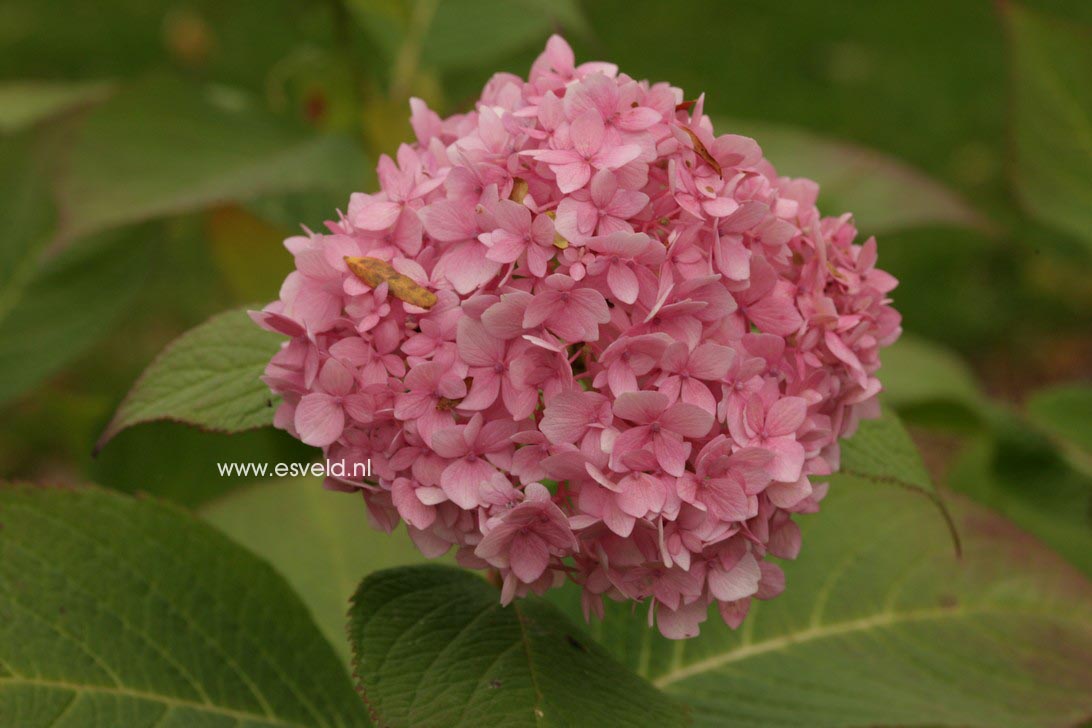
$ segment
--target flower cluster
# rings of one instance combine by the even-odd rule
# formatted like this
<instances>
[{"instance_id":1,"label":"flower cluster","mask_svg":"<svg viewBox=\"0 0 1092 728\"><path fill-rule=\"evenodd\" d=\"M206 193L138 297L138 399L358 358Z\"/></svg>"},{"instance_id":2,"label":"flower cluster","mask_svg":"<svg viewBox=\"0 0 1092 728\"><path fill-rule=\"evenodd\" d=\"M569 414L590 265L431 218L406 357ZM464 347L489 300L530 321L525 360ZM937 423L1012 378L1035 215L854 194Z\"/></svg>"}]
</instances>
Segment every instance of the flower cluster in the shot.
<instances>
[{"instance_id":1,"label":"flower cluster","mask_svg":"<svg viewBox=\"0 0 1092 728\"><path fill-rule=\"evenodd\" d=\"M346 211L327 230L287 240L296 267L283 284L279 300L253 315L258 324L291 337L266 368L265 381L282 398L275 424L339 462L371 462L377 482L327 481L330 487L362 493L372 522L388 531L404 520L416 545L431 558L454 548L461 565L499 571L503 602L573 580L582 587L585 612L602 615L604 599L649 601L649 617L668 638L693 637L712 603L733 628L743 620L751 600L775 597L784 587L783 571L766 557L793 559L801 546L793 514L815 512L839 460L837 439L876 411L878 353L900 333L900 318L887 298L897 281L876 267L876 241L856 245L852 216L820 217L815 182L778 176L754 139L715 133L699 99L687 102L678 88L631 79L606 62L576 65L568 44L553 36L525 79L504 72L491 78L472 112L443 119L415 98L410 117L417 140L378 162L379 193L353 193Z\"/></svg>"}]
</instances>

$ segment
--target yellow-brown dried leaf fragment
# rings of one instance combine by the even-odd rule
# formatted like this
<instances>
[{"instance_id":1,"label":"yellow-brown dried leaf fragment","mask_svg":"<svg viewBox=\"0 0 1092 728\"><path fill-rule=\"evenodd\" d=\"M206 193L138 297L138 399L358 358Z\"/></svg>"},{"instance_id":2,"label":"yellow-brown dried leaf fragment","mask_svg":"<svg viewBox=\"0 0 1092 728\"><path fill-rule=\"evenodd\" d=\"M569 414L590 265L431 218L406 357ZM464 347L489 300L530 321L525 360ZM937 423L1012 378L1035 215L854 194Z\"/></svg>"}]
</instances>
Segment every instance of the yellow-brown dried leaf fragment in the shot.
<instances>
[{"instance_id":1,"label":"yellow-brown dried leaf fragment","mask_svg":"<svg viewBox=\"0 0 1092 728\"><path fill-rule=\"evenodd\" d=\"M529 185L525 180L519 177L513 177L513 186L509 198L512 201L522 204L527 196L529 191Z\"/></svg>"},{"instance_id":2,"label":"yellow-brown dried leaf fragment","mask_svg":"<svg viewBox=\"0 0 1092 728\"><path fill-rule=\"evenodd\" d=\"M569 247L569 241L557 232L555 227L553 245L558 249L563 250ZM545 213L551 220L556 220L556 212L552 210Z\"/></svg>"},{"instance_id":3,"label":"yellow-brown dried leaf fragment","mask_svg":"<svg viewBox=\"0 0 1092 728\"><path fill-rule=\"evenodd\" d=\"M392 295L409 304L425 309L431 308L437 301L435 294L396 270L387 262L380 259L368 257L351 257L346 256L344 260L353 274L368 286L375 288L386 282Z\"/></svg>"},{"instance_id":4,"label":"yellow-brown dried leaf fragment","mask_svg":"<svg viewBox=\"0 0 1092 728\"><path fill-rule=\"evenodd\" d=\"M711 167L716 171L719 176L723 176L723 170L720 164L708 150L699 138L696 133L686 126L680 124L680 127L685 131L692 141L693 147L697 155Z\"/></svg>"}]
</instances>

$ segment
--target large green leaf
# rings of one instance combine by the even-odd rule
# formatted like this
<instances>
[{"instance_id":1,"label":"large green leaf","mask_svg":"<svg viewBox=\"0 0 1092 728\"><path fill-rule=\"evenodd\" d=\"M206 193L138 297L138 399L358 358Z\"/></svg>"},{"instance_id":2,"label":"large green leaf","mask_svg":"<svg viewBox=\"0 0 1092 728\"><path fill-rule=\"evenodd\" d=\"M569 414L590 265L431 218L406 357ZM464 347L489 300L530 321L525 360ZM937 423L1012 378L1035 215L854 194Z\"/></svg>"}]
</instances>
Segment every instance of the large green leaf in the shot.
<instances>
[{"instance_id":1,"label":"large green leaf","mask_svg":"<svg viewBox=\"0 0 1092 728\"><path fill-rule=\"evenodd\" d=\"M756 604L741 629L733 633L713 615L696 640L675 643L661 638L624 605L610 605L605 621L592 625L592 633L618 658L694 708L696 725L782 726L921 725L1000 726L1075 725L1092 715L1092 587L1081 575L1029 537L983 509L960 499L953 506L964 544L962 559L954 557L945 526L927 500L912 492L857 478L838 477L819 514L802 518L803 548L798 561L785 565L787 588L777 599Z\"/></svg>"},{"instance_id":2,"label":"large green leaf","mask_svg":"<svg viewBox=\"0 0 1092 728\"><path fill-rule=\"evenodd\" d=\"M316 478L294 478L265 483L234 492L205 506L202 510L204 517L231 537L271 563L300 594L326 636L348 662L349 652L345 638L345 616L350 599L362 576L377 570L423 562L425 558L412 543L403 528L387 535L369 525L361 496L324 490Z\"/></svg>"},{"instance_id":3,"label":"large green leaf","mask_svg":"<svg viewBox=\"0 0 1092 728\"><path fill-rule=\"evenodd\" d=\"M442 70L450 70L481 64L536 43L542 43L559 22L571 29L582 29L584 21L577 3L567 0L390 0L382 2L350 0L349 7L357 20L392 64L394 74L402 73L406 64L421 60Z\"/></svg>"},{"instance_id":4,"label":"large green leaf","mask_svg":"<svg viewBox=\"0 0 1092 728\"><path fill-rule=\"evenodd\" d=\"M1092 476L1092 385L1076 383L1053 386L1039 390L1030 397L1026 404L1027 417L1054 441L1071 460L1075 466Z\"/></svg>"},{"instance_id":5,"label":"large green leaf","mask_svg":"<svg viewBox=\"0 0 1092 728\"><path fill-rule=\"evenodd\" d=\"M921 495L935 504L938 514L947 523L951 544L955 554L959 555L961 546L959 535L945 502L939 494L914 442L897 415L886 408L879 419L862 421L853 436L841 442L840 474L878 484L893 485Z\"/></svg>"},{"instance_id":6,"label":"large green leaf","mask_svg":"<svg viewBox=\"0 0 1092 728\"><path fill-rule=\"evenodd\" d=\"M249 97L216 87L197 86L158 76L119 93L93 110L75 138L68 169L61 180L60 191L66 206L67 225L61 233L68 238L93 230L205 207L211 204L314 189L352 190L365 173L365 160L357 144L346 137L309 135L260 110Z\"/></svg>"},{"instance_id":7,"label":"large green leaf","mask_svg":"<svg viewBox=\"0 0 1092 728\"><path fill-rule=\"evenodd\" d=\"M282 241L305 220L299 217L293 226L278 226L244 208L236 206L223 206L206 215L205 231L209 250L217 271L237 301L268 300L275 297L285 279L295 268L295 259L284 251ZM338 204L327 200L326 218L335 217ZM346 190L340 204L349 198ZM312 229L321 229L321 223L313 225Z\"/></svg>"},{"instance_id":8,"label":"large green leaf","mask_svg":"<svg viewBox=\"0 0 1092 728\"><path fill-rule=\"evenodd\" d=\"M178 67L195 76L277 93L285 62L295 52L309 52L333 46L338 29L329 20L331 8L327 4L280 0L188 0L184 4L173 0L105 0L91 4L73 0L11 0L3 4L3 22L0 26L0 78L129 78L150 68Z\"/></svg>"},{"instance_id":9,"label":"large green leaf","mask_svg":"<svg viewBox=\"0 0 1092 728\"><path fill-rule=\"evenodd\" d=\"M170 421L151 422L123 431L92 459L86 459L87 442L101 431L101 417L91 425L73 433L65 432L69 439L78 438L79 463L87 460L85 474L94 482L109 483L114 490L148 493L188 507L200 507L233 492L267 482L270 476L260 473L235 473L229 476L220 476L220 467L227 463L253 463L265 466L283 462L310 462L318 451L283 431L268 427L236 433L229 436ZM270 556L243 539L244 544L268 560ZM273 539L279 524L269 523L267 527ZM228 532L238 542L235 533Z\"/></svg>"},{"instance_id":10,"label":"large green leaf","mask_svg":"<svg viewBox=\"0 0 1092 728\"><path fill-rule=\"evenodd\" d=\"M36 151L37 140L29 133L0 138L0 217L4 222L3 231L0 235L0 317L16 303L24 287L36 271L38 257L53 232L57 217L56 207L51 196L48 171Z\"/></svg>"},{"instance_id":11,"label":"large green leaf","mask_svg":"<svg viewBox=\"0 0 1092 728\"><path fill-rule=\"evenodd\" d=\"M366 716L337 659L287 585L267 565L175 507L92 488L70 490L6 484L0 487L0 721L5 726L153 727L180 726L233 726L262 727L367 725Z\"/></svg>"},{"instance_id":12,"label":"large green leaf","mask_svg":"<svg viewBox=\"0 0 1092 728\"><path fill-rule=\"evenodd\" d=\"M877 482L893 483L928 494L935 493L935 488L911 438L896 415L886 409L879 419L861 421L856 434L841 442L841 472Z\"/></svg>"},{"instance_id":13,"label":"large green leaf","mask_svg":"<svg viewBox=\"0 0 1092 728\"><path fill-rule=\"evenodd\" d=\"M355 596L348 626L358 684L378 722L384 725L456 728L462 726L561 726L684 725L685 711L638 676L618 664L547 601L532 596L505 607L500 606L498 590L474 574L449 567L427 565L382 571L365 578Z\"/></svg>"},{"instance_id":14,"label":"large green leaf","mask_svg":"<svg viewBox=\"0 0 1092 728\"><path fill-rule=\"evenodd\" d=\"M0 133L7 133L27 127L73 108L102 99L110 91L110 84L105 82L37 81L22 80L0 82Z\"/></svg>"},{"instance_id":15,"label":"large green leaf","mask_svg":"<svg viewBox=\"0 0 1092 728\"><path fill-rule=\"evenodd\" d=\"M1092 647L1092 586L1074 569L1001 519L960 498L941 516L935 506L939 501L912 443L895 417L866 422L843 447L843 473L834 477L820 514L798 518L804 535L799 560L784 564L787 590L773 601L756 602L740 630L731 632L713 611L699 638L682 643L663 639L626 605L609 603L605 621L593 623L591 632L620 660L693 707L698 725L964 725L987 726L1072 724L1092 714L1092 668L1084 657ZM568 587L554 599L572 615L580 614L578 590ZM953 527L960 533L962 552L952 546Z\"/></svg>"},{"instance_id":16,"label":"large green leaf","mask_svg":"<svg viewBox=\"0 0 1092 728\"><path fill-rule=\"evenodd\" d=\"M1003 5L1011 47L1013 83L1013 138L1015 145L1015 168L1012 176L1021 199L1030 212L1047 224L1066 231L1082 239L1092 250L1092 33L1031 11L1013 1Z\"/></svg>"},{"instance_id":17,"label":"large green leaf","mask_svg":"<svg viewBox=\"0 0 1092 728\"><path fill-rule=\"evenodd\" d=\"M132 244L141 230L108 233L63 251L36 270L0 314L0 404L36 384L85 351L120 319L144 282L144 275L151 260L151 250L146 246Z\"/></svg>"},{"instance_id":18,"label":"large green leaf","mask_svg":"<svg viewBox=\"0 0 1092 728\"><path fill-rule=\"evenodd\" d=\"M956 192L902 162L877 151L846 142L832 140L805 130L772 123L733 119L717 122L717 132L743 134L754 138L781 175L813 178L820 186L819 206L827 216L852 212L862 232L867 235L929 225L957 225L990 232L992 225Z\"/></svg>"},{"instance_id":19,"label":"large green leaf","mask_svg":"<svg viewBox=\"0 0 1092 728\"><path fill-rule=\"evenodd\" d=\"M1011 335L1021 322L1028 320L1028 304L1021 288L1027 273L1015 255L996 240L972 230L952 227L927 227L884 234L879 242L879 266L900 280L894 292L895 306L902 316L904 328L968 356L978 356ZM883 381L885 371L881 368L878 376ZM886 351L880 356L886 364Z\"/></svg>"},{"instance_id":20,"label":"large green leaf","mask_svg":"<svg viewBox=\"0 0 1092 728\"><path fill-rule=\"evenodd\" d=\"M442 69L453 69L481 63L533 44L544 43L547 35L561 23L570 29L579 29L583 24L581 12L575 0L443 0L437 4L435 15L422 48L424 59Z\"/></svg>"},{"instance_id":21,"label":"large green leaf","mask_svg":"<svg viewBox=\"0 0 1092 728\"><path fill-rule=\"evenodd\" d=\"M215 316L172 342L145 371L121 404L95 447L99 450L118 432L135 424L158 420L174 420L212 430L234 432L272 424L276 403L265 384L259 378L273 354L278 350L283 338L259 328L248 316L245 309L236 309Z\"/></svg>"},{"instance_id":22,"label":"large green leaf","mask_svg":"<svg viewBox=\"0 0 1092 728\"><path fill-rule=\"evenodd\" d=\"M926 467L911 437L896 414L886 408L879 419L862 421L853 436L841 442L841 460L839 473L878 484L893 485L921 495L935 504L938 516L942 517L948 527L951 545L958 556L960 549L960 537L947 506L937 491Z\"/></svg>"},{"instance_id":23,"label":"large green leaf","mask_svg":"<svg viewBox=\"0 0 1092 728\"><path fill-rule=\"evenodd\" d=\"M897 342L882 353L883 365L878 375L884 386L883 400L887 403L899 409L940 403L956 404L975 412L983 405L984 396L969 366L954 353L939 344L913 335L903 334Z\"/></svg>"},{"instance_id":24,"label":"large green leaf","mask_svg":"<svg viewBox=\"0 0 1092 728\"><path fill-rule=\"evenodd\" d=\"M1010 423L995 432L987 432L969 440L953 461L946 474L946 484L1000 513L1041 540L1092 578L1092 477L1071 467L1046 443L1036 441L1035 433L1017 423Z\"/></svg>"}]
</instances>

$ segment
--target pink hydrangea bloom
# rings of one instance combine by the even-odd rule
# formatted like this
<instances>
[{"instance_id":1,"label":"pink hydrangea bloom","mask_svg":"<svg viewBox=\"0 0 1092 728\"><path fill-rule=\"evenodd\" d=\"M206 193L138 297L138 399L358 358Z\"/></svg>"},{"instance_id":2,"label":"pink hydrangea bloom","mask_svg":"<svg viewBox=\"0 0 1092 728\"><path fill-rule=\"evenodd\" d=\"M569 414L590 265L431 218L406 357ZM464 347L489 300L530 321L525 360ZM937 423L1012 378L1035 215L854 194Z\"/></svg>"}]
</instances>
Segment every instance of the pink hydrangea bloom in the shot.
<instances>
[{"instance_id":1,"label":"pink hydrangea bloom","mask_svg":"<svg viewBox=\"0 0 1092 728\"><path fill-rule=\"evenodd\" d=\"M779 176L753 139L715 132L700 100L686 103L680 89L631 79L606 62L577 65L568 44L554 36L525 79L500 73L488 83L473 112L443 119L415 98L410 121L418 139L379 161L380 192L354 195L336 222L285 243L297 262L277 301L253 315L257 324L290 338L267 367L265 382L283 399L274 423L347 465L371 459L375 480L330 479L329 487L362 493L372 523L388 530L404 519L415 542L428 557L454 549L461 564L500 571L503 601L575 580L587 612L602 615L603 599L646 601L649 617L668 638L693 637L713 609L734 629L744 620L751 600L775 598L785 587L784 574L772 559L794 559L802 546L793 514L816 512L838 455L838 440L877 410L879 351L899 337L900 317L889 302L896 280L877 268L874 239L858 246L852 216L821 217L814 182Z\"/></svg>"}]
</instances>

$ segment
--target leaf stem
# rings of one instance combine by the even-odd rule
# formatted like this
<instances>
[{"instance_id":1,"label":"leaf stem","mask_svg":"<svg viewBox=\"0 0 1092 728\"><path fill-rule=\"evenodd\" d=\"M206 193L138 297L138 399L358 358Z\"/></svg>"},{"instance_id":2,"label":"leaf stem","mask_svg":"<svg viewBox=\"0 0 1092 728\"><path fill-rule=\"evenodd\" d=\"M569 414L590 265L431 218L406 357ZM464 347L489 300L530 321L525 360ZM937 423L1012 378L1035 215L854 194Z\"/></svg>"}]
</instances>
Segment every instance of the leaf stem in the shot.
<instances>
[{"instance_id":1,"label":"leaf stem","mask_svg":"<svg viewBox=\"0 0 1092 728\"><path fill-rule=\"evenodd\" d=\"M418 0L414 4L413 11L404 42L400 48L392 66L391 79L391 96L396 99L408 97L419 67L424 41L435 14L439 0Z\"/></svg>"}]
</instances>

